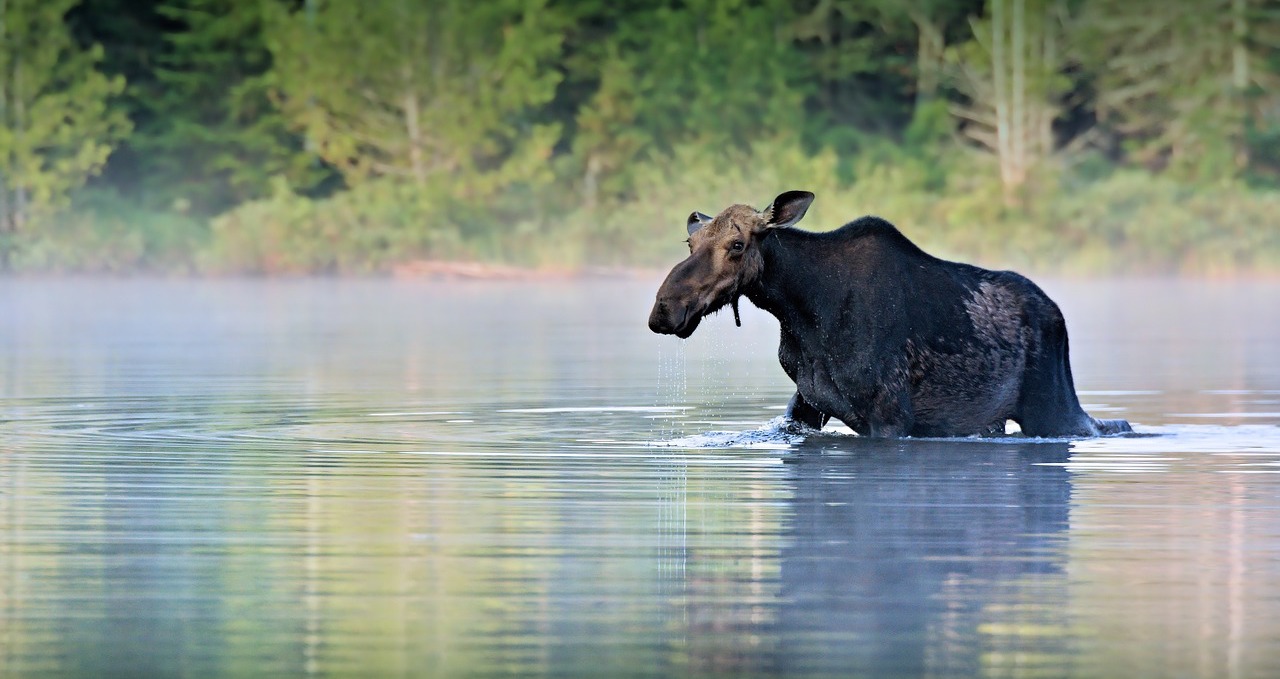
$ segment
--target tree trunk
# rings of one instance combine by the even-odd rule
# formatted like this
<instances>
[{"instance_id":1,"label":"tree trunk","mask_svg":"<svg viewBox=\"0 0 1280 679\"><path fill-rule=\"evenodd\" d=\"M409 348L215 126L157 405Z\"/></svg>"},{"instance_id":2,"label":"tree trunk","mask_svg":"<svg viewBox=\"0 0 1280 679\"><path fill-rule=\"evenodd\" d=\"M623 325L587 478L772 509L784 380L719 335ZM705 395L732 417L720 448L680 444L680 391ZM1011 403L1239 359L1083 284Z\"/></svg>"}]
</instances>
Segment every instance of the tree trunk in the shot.
<instances>
[{"instance_id":1,"label":"tree trunk","mask_svg":"<svg viewBox=\"0 0 1280 679\"><path fill-rule=\"evenodd\" d=\"M1057 53L1056 32L1059 22L1063 21L1060 5L1056 1L1051 7L1046 7L1043 18L1043 70L1053 69L1057 63ZM1054 139L1052 126L1054 110L1047 106L1040 106L1041 113L1038 128L1040 139L1039 154L1046 157L1054 151ZM1047 71L1041 77L1051 75Z\"/></svg>"},{"instance_id":2,"label":"tree trunk","mask_svg":"<svg viewBox=\"0 0 1280 679\"><path fill-rule=\"evenodd\" d=\"M315 99L314 94L308 94L306 102L307 115L306 119L308 123L304 130L304 137L303 141L304 151L313 156L312 161L318 165L320 161L318 145L315 140L314 134L311 125L314 120L313 111L315 107ZM307 31L307 41L313 45L315 22L316 0L304 0L304 8Z\"/></svg>"},{"instance_id":3,"label":"tree trunk","mask_svg":"<svg viewBox=\"0 0 1280 679\"><path fill-rule=\"evenodd\" d=\"M945 39L941 31L926 14L913 8L908 8L908 14L917 29L918 34L916 88L915 107L917 111L926 103L934 99L941 79L940 75L945 47Z\"/></svg>"},{"instance_id":4,"label":"tree trunk","mask_svg":"<svg viewBox=\"0 0 1280 679\"><path fill-rule=\"evenodd\" d=\"M7 105L7 95L9 84L9 74L3 59L7 37L7 0L0 0L0 130L8 126L9 115ZM0 240L12 231L11 209L9 195L9 178L5 174L10 165L10 150L0 148L0 185ZM0 269L6 268L8 251L6 243L0 241Z\"/></svg>"},{"instance_id":5,"label":"tree trunk","mask_svg":"<svg viewBox=\"0 0 1280 679\"><path fill-rule=\"evenodd\" d=\"M1242 93L1247 89L1249 82L1249 72L1247 46L1246 44L1248 28L1246 16L1246 10L1247 0L1232 0L1232 26L1233 40L1232 55L1233 71L1232 84L1237 93Z\"/></svg>"},{"instance_id":6,"label":"tree trunk","mask_svg":"<svg viewBox=\"0 0 1280 679\"><path fill-rule=\"evenodd\" d=\"M411 173L416 184L425 185L427 173L423 155L423 140L421 130L421 112L419 106L419 97L413 60L414 50L414 41L412 37L407 36L402 39L401 49L403 58L401 73L404 90L402 101L402 108L408 145L408 157ZM398 7L405 26L413 25L410 19L410 11L405 2L401 0Z\"/></svg>"},{"instance_id":7,"label":"tree trunk","mask_svg":"<svg viewBox=\"0 0 1280 679\"><path fill-rule=\"evenodd\" d=\"M1013 189L1020 188L1025 181L1027 172L1027 128L1028 114L1026 96L1027 91L1026 70L1027 43L1026 32L1025 0L1013 0L1012 16L1010 21L1012 59L1011 122L1010 136L1012 144L1011 152L1013 171Z\"/></svg>"},{"instance_id":8,"label":"tree trunk","mask_svg":"<svg viewBox=\"0 0 1280 679\"><path fill-rule=\"evenodd\" d=\"M22 149L26 130L25 109L22 76L22 61L20 51L15 50L13 55L12 92L11 102L13 139L18 149ZM27 190L21 180L14 182L11 210L11 232L21 232L28 217Z\"/></svg>"},{"instance_id":9,"label":"tree trunk","mask_svg":"<svg viewBox=\"0 0 1280 679\"><path fill-rule=\"evenodd\" d=\"M1014 175L1011 163L1010 124L1010 113L1008 103L1008 85L1006 81L1006 70L1005 43L1008 34L1004 14L1004 0L991 0L992 64L993 82L995 93L997 155L1006 205L1011 205L1013 201L1012 187L1014 182Z\"/></svg>"},{"instance_id":10,"label":"tree trunk","mask_svg":"<svg viewBox=\"0 0 1280 679\"><path fill-rule=\"evenodd\" d=\"M409 154L410 168L415 181L421 185L426 183L426 169L423 157L423 142L420 127L420 114L417 95L407 83L408 89L404 95L403 108L409 147Z\"/></svg>"},{"instance_id":11,"label":"tree trunk","mask_svg":"<svg viewBox=\"0 0 1280 679\"><path fill-rule=\"evenodd\" d=\"M598 155L592 153L587 160L583 182L584 206L590 212L598 206L599 184L599 178L603 171L602 164Z\"/></svg>"},{"instance_id":12,"label":"tree trunk","mask_svg":"<svg viewBox=\"0 0 1280 679\"><path fill-rule=\"evenodd\" d=\"M1244 109L1245 105L1244 99L1249 83L1249 71L1247 45L1248 28L1246 14L1246 0L1232 0L1232 63L1233 67L1232 78L1235 105L1240 109ZM1246 144L1238 142L1235 157L1236 168L1243 171L1249 164L1249 150Z\"/></svg>"}]
</instances>

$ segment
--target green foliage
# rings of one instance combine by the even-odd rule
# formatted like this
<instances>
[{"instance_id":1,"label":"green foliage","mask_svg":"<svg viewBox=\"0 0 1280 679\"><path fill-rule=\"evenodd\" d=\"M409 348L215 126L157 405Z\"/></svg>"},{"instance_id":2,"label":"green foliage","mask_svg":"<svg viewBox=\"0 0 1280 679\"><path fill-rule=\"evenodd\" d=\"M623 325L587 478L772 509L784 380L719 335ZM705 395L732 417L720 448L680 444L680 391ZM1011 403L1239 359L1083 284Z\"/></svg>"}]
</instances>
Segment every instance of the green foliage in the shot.
<instances>
[{"instance_id":1,"label":"green foliage","mask_svg":"<svg viewBox=\"0 0 1280 679\"><path fill-rule=\"evenodd\" d=\"M627 55L637 78L637 122L665 152L690 140L728 146L743 146L759 136L797 129L802 125L800 63L786 41L778 35L777 27L788 22L793 11L789 3L775 1L749 2L742 0L692 0L681 7L659 6L648 13L637 13L620 26L615 38L618 53Z\"/></svg>"},{"instance_id":2,"label":"green foliage","mask_svg":"<svg viewBox=\"0 0 1280 679\"><path fill-rule=\"evenodd\" d=\"M371 0L367 2L310 3L291 12L278 8L271 14L269 47L275 60L274 78L287 118L301 128L319 156L339 170L351 186L374 177L403 177L425 186L433 176L448 174L469 179L453 186L476 199L542 172L559 134L559 125L534 121L533 111L551 100L561 76L550 65L560 50L563 30L561 14L542 0L493 0L477 4L468 0Z\"/></svg>"},{"instance_id":3,"label":"green foliage","mask_svg":"<svg viewBox=\"0 0 1280 679\"><path fill-rule=\"evenodd\" d=\"M1102 130L1113 137L1129 160L1151 169L1166 169L1178 177L1206 182L1240 175L1247 166L1247 93L1258 86L1275 94L1276 64L1262 61L1280 47L1280 6L1271 0L1091 0L1080 16L1077 42L1081 63L1091 71L1091 80L1098 91L1092 103Z\"/></svg>"},{"instance_id":4,"label":"green foliage","mask_svg":"<svg viewBox=\"0 0 1280 679\"><path fill-rule=\"evenodd\" d=\"M0 240L0 267L11 254L19 233L37 223L38 219L66 203L70 192L102 169L113 146L129 129L129 123L123 112L109 106L110 99L123 90L123 79L104 76L95 69L103 54L98 46L83 49L73 41L63 18L75 0L0 0Z\"/></svg>"},{"instance_id":5,"label":"green foliage","mask_svg":"<svg viewBox=\"0 0 1280 679\"><path fill-rule=\"evenodd\" d=\"M650 2L623 13L615 5L603 4L584 12L579 21L614 25L610 37L582 47L586 54L568 59L573 76L596 82L595 91L575 109L572 156L561 171L580 175L583 201L589 206L625 198L636 193L638 176L631 170L639 163L664 157L692 144L715 154L737 154L755 139L801 130L805 124L803 102L808 80L803 73L803 60L778 30L794 18L791 4L777 0L699 0L683 4Z\"/></svg>"},{"instance_id":6,"label":"green foliage","mask_svg":"<svg viewBox=\"0 0 1280 679\"><path fill-rule=\"evenodd\" d=\"M176 0L157 6L156 11L174 27L164 35L168 48L158 56L152 95L143 101L147 123L135 141L137 151L149 158L150 171L156 175L150 189L153 201L163 206L177 205L180 211L211 215L241 202L266 195L271 176L283 176L302 190L314 184L322 176L312 158L303 151L301 138L290 131L281 113L269 98L271 56L263 43L263 16L268 0Z\"/></svg>"},{"instance_id":7,"label":"green foliage","mask_svg":"<svg viewBox=\"0 0 1280 679\"><path fill-rule=\"evenodd\" d=\"M1280 181L1280 3L1269 0L832 0L160 0L0 1L0 251L25 270L122 270L133 267L216 272L384 272L419 259L472 259L537 266L668 263L682 253L684 215L743 201L760 205L781 190L804 187L819 194L806 227L830 228L866 212L890 218L930 251L996 266L1129 271L1261 270L1280 267L1274 213ZM80 188L106 162L104 176Z\"/></svg>"},{"instance_id":8,"label":"green foliage","mask_svg":"<svg viewBox=\"0 0 1280 679\"><path fill-rule=\"evenodd\" d=\"M198 271L197 254L209 246L209 229L205 222L187 216L146 209L112 191L89 190L80 192L69 209L37 218L32 228L16 234L12 268L20 271L50 273L125 273L145 271L187 273Z\"/></svg>"},{"instance_id":9,"label":"green foliage","mask_svg":"<svg viewBox=\"0 0 1280 679\"><path fill-rule=\"evenodd\" d=\"M635 196L591 206L536 201L546 190L507 193L508 200L480 204L457 200L444 185L427 192L407 182L385 179L366 183L321 202L301 198L282 188L272 200L249 203L215 222L210 270L225 272L280 273L327 272L362 273L384 271L415 259L464 259L541 266L573 266L585 263L662 266L684 255L683 217L693 210L714 211L741 201L761 208L783 187L804 187L819 194L803 225L806 229L832 229L866 212L882 215L900 226L911 238L936 255L990 265L1060 272L1087 271L1122 273L1211 273L1270 270L1280 263L1280 231L1266 226L1280 204L1280 194L1251 191L1239 183L1203 189L1136 170L1097 174L1087 165L1051 178L1060 187L1033 195L1025 207L1010 209L1001 202L1002 186L985 166L992 161L982 156L951 156L939 170L938 161L890 145L866 155L853 167L851 182L840 178L837 154L830 149L808 154L789 138L763 140L726 154L704 145L689 145L633 167ZM565 195L564 187L550 187L553 195Z\"/></svg>"},{"instance_id":10,"label":"green foliage","mask_svg":"<svg viewBox=\"0 0 1280 679\"><path fill-rule=\"evenodd\" d=\"M362 272L386 267L408 254L445 244L454 235L445 230L436 230L434 237L427 235L421 227L431 212L432 200L407 182L387 181L366 183L327 199L313 200L298 195L282 182L277 182L270 198L250 202L215 219L212 224L213 246L206 254L205 267L216 272L229 271L252 273Z\"/></svg>"},{"instance_id":11,"label":"green foliage","mask_svg":"<svg viewBox=\"0 0 1280 679\"><path fill-rule=\"evenodd\" d=\"M1163 272L1224 273L1240 270L1265 270L1275 265L1280 246L1280 230L1270 226L1280 207L1280 194L1250 191L1238 184L1196 187L1145 172L1129 170L1084 187L1080 194L1069 199L1060 196L1049 205L1043 218L1056 224L1057 246L1069 251L1075 267L1116 272Z\"/></svg>"},{"instance_id":12,"label":"green foliage","mask_svg":"<svg viewBox=\"0 0 1280 679\"><path fill-rule=\"evenodd\" d=\"M264 273L369 273L390 271L395 265L422 259L475 259L537 265L581 263L572 255L574 244L563 239L567 235L556 210L537 207L541 188L529 184L513 185L489 202L465 199L448 177L434 177L425 186L404 178L387 177L366 181L325 199L310 199L296 194L282 181L276 183L271 198L246 203L212 221L212 243L203 260L204 267L211 272Z\"/></svg>"}]
</instances>

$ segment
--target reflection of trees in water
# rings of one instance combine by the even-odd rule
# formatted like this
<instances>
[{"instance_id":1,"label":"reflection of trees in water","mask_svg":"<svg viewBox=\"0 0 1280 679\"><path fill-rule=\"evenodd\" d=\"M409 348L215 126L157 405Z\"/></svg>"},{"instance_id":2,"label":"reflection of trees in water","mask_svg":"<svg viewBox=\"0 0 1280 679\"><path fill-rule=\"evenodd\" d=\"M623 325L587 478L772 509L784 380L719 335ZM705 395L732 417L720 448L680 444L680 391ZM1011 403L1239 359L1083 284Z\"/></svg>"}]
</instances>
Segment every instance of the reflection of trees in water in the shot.
<instances>
[{"instance_id":1,"label":"reflection of trees in water","mask_svg":"<svg viewBox=\"0 0 1280 679\"><path fill-rule=\"evenodd\" d=\"M691 472L683 465L674 465L664 480L659 531L660 595L667 604L665 669L658 676L751 675L771 672L776 640L768 635L768 626L774 615L778 593L778 537L783 527L786 497L780 494L785 482L781 465L767 464L759 468L732 466L707 476L705 468Z\"/></svg>"},{"instance_id":2,"label":"reflection of trees in water","mask_svg":"<svg viewBox=\"0 0 1280 679\"><path fill-rule=\"evenodd\" d=\"M1269 536L1280 534L1280 520L1275 507L1280 488L1273 473L1249 473L1270 468L1275 458L1270 451L1261 465L1225 467L1227 455L1197 454L1164 457L1171 469L1121 475L1087 467L1074 476L1076 502L1069 553L1071 558L1070 613L1090 632L1095 648L1079 663L1082 675L1204 677L1280 677L1280 622L1276 615L1280 584L1276 576L1280 553ZM1248 464L1259 458L1245 454L1234 462Z\"/></svg>"},{"instance_id":3,"label":"reflection of trees in water","mask_svg":"<svg viewBox=\"0 0 1280 679\"><path fill-rule=\"evenodd\" d=\"M1065 462L1070 452L1066 443L890 442L822 437L810 441L795 454L793 511L781 557L781 602L773 633L778 638L778 667L800 675L888 676L987 672L1013 662L1062 662L1067 637L1064 545L1071 488L1065 468L1036 464Z\"/></svg>"}]
</instances>

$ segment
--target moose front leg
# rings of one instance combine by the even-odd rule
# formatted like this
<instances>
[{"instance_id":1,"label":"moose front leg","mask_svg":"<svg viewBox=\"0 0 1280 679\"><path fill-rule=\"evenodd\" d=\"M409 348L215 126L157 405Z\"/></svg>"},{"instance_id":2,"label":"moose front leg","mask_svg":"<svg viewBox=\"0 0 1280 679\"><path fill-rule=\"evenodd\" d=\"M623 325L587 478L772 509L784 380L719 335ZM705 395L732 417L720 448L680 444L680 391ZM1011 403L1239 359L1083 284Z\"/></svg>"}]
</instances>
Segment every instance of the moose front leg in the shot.
<instances>
[{"instance_id":1,"label":"moose front leg","mask_svg":"<svg viewBox=\"0 0 1280 679\"><path fill-rule=\"evenodd\" d=\"M829 419L829 415L819 410L804 399L797 390L790 401L786 411L786 418L794 422L800 423L812 429L819 430L824 426Z\"/></svg>"}]
</instances>

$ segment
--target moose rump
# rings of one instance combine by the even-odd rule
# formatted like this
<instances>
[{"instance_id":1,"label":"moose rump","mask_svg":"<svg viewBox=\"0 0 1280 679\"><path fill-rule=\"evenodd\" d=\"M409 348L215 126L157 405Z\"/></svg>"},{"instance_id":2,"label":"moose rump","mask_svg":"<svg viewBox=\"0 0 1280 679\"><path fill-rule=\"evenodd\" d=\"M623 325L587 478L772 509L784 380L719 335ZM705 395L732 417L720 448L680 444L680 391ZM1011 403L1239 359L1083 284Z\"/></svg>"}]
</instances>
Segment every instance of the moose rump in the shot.
<instances>
[{"instance_id":1,"label":"moose rump","mask_svg":"<svg viewBox=\"0 0 1280 679\"><path fill-rule=\"evenodd\" d=\"M779 360L797 388L787 412L792 420L818 429L833 416L861 434L875 436L960 436L1004 433L1006 421L1013 420L1030 436L1089 436L1131 431L1124 420L1096 420L1081 410L1071 378L1066 322L1056 304L1031 281L1017 274L937 259L922 251L886 220L866 216L826 234L790 228L804 216L814 197L810 192L788 191L760 212L746 205L732 205L714 217L695 212L688 219L690 256L672 269L657 294L648 325L653 332L689 337L705 315L736 304L742 296L780 320Z\"/></svg>"}]
</instances>

